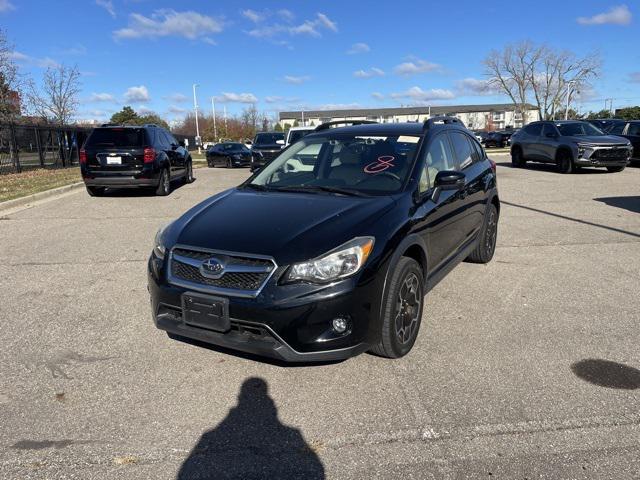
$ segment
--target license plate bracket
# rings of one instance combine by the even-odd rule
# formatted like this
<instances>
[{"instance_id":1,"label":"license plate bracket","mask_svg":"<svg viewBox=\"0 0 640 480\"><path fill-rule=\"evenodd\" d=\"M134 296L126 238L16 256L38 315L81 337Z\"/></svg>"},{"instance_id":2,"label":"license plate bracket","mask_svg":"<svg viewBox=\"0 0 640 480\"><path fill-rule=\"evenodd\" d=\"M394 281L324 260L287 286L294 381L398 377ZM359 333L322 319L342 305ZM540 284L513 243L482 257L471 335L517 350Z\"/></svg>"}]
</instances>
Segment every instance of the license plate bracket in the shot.
<instances>
[{"instance_id":1,"label":"license plate bracket","mask_svg":"<svg viewBox=\"0 0 640 480\"><path fill-rule=\"evenodd\" d=\"M230 330L229 307L228 299L224 298L211 296L197 293L188 292L183 294L181 299L182 303L183 316L183 320L185 324L199 327L219 332L226 332Z\"/></svg>"}]
</instances>

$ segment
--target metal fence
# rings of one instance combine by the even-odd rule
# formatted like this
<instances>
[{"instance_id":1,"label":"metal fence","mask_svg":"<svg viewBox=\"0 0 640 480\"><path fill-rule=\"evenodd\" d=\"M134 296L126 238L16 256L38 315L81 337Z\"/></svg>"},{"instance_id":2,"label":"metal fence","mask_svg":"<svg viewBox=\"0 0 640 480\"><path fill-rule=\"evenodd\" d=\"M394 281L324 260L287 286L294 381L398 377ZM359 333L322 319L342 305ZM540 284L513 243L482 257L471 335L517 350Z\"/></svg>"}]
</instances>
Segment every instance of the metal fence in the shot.
<instances>
[{"instance_id":1,"label":"metal fence","mask_svg":"<svg viewBox=\"0 0 640 480\"><path fill-rule=\"evenodd\" d=\"M12 124L0 124L0 174L20 173L25 170L41 168L62 168L78 165L79 159L79 151L91 130L86 128Z\"/></svg>"}]
</instances>

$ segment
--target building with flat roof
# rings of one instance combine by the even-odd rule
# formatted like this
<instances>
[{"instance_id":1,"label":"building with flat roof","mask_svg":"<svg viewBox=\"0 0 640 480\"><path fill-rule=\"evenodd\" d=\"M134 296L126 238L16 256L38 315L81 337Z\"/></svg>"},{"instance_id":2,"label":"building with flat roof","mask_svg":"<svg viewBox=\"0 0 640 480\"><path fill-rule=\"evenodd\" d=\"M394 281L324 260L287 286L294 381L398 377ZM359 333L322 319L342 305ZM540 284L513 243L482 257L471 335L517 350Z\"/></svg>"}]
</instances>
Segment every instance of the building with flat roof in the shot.
<instances>
[{"instance_id":1,"label":"building with flat roof","mask_svg":"<svg viewBox=\"0 0 640 480\"><path fill-rule=\"evenodd\" d=\"M369 120L381 123L422 122L431 117L445 115L457 117L470 129L479 130L499 130L511 127L519 128L526 124L539 119L539 113L533 105L527 105L527 110L523 113L517 112L513 104L486 104L484 105L466 105L406 107L330 110L290 111L279 113L279 123L282 128L291 127L295 124L314 126L330 121L349 120Z\"/></svg>"}]
</instances>

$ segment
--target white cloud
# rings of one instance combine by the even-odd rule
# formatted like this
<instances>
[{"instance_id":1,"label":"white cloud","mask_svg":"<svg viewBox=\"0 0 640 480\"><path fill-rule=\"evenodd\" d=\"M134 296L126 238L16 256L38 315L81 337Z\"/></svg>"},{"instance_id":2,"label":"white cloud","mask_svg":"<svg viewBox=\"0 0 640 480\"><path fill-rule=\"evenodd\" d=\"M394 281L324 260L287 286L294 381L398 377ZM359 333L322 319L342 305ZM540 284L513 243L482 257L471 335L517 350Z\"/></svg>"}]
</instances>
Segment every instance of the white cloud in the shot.
<instances>
[{"instance_id":1,"label":"white cloud","mask_svg":"<svg viewBox=\"0 0 640 480\"><path fill-rule=\"evenodd\" d=\"M268 96L264 98L264 101L267 103L276 103L284 101L284 97L278 96Z\"/></svg>"},{"instance_id":2,"label":"white cloud","mask_svg":"<svg viewBox=\"0 0 640 480\"><path fill-rule=\"evenodd\" d=\"M381 69L374 67L366 71L364 70L359 70L354 72L352 76L359 78L365 78L380 77L385 75L385 72Z\"/></svg>"},{"instance_id":3,"label":"white cloud","mask_svg":"<svg viewBox=\"0 0 640 480\"><path fill-rule=\"evenodd\" d=\"M636 72L633 72L629 74L629 81L633 83L640 83L640 71Z\"/></svg>"},{"instance_id":4,"label":"white cloud","mask_svg":"<svg viewBox=\"0 0 640 480\"><path fill-rule=\"evenodd\" d=\"M372 98L373 98L377 100L383 100L385 97L382 93L378 92L374 92L371 94Z\"/></svg>"},{"instance_id":5,"label":"white cloud","mask_svg":"<svg viewBox=\"0 0 640 480\"><path fill-rule=\"evenodd\" d=\"M139 115L143 115L154 114L155 112L153 110L143 106L141 106L136 111Z\"/></svg>"},{"instance_id":6,"label":"white cloud","mask_svg":"<svg viewBox=\"0 0 640 480\"><path fill-rule=\"evenodd\" d=\"M185 109L185 108L173 105L170 105L168 109L169 112L173 114L182 114L186 113L187 109Z\"/></svg>"},{"instance_id":7,"label":"white cloud","mask_svg":"<svg viewBox=\"0 0 640 480\"><path fill-rule=\"evenodd\" d=\"M322 36L321 30L329 30L334 32L338 32L337 24L331 20L325 15L321 13L317 13L315 19L307 20L300 24L295 26L284 25L278 23L253 29L246 33L257 38L272 38L282 34L288 34L292 36L299 35L307 35L318 38ZM282 10L278 13L282 15Z\"/></svg>"},{"instance_id":8,"label":"white cloud","mask_svg":"<svg viewBox=\"0 0 640 480\"><path fill-rule=\"evenodd\" d=\"M496 88L491 85L487 80L479 79L469 77L456 82L456 86L459 91L463 94L480 95L489 95L496 94L497 92Z\"/></svg>"},{"instance_id":9,"label":"white cloud","mask_svg":"<svg viewBox=\"0 0 640 480\"><path fill-rule=\"evenodd\" d=\"M251 21L255 23L258 23L264 20L266 14L262 14L254 10L250 9L246 9L241 12L242 16L243 16Z\"/></svg>"},{"instance_id":10,"label":"white cloud","mask_svg":"<svg viewBox=\"0 0 640 480\"><path fill-rule=\"evenodd\" d=\"M298 85L306 82L310 80L312 78L309 76L298 76L286 75L283 77L285 82Z\"/></svg>"},{"instance_id":11,"label":"white cloud","mask_svg":"<svg viewBox=\"0 0 640 480\"><path fill-rule=\"evenodd\" d=\"M56 49L56 52L62 55L79 56L86 55L88 49L84 45L80 44L75 45L67 48Z\"/></svg>"},{"instance_id":12,"label":"white cloud","mask_svg":"<svg viewBox=\"0 0 640 480\"><path fill-rule=\"evenodd\" d=\"M168 95L164 98L175 103L183 103L190 99L186 95L179 93L174 93L169 95Z\"/></svg>"},{"instance_id":13,"label":"white cloud","mask_svg":"<svg viewBox=\"0 0 640 480\"><path fill-rule=\"evenodd\" d=\"M114 31L114 38L119 39L154 38L172 36L184 37L192 40L204 38L213 41L207 34L214 34L222 32L224 24L221 20L192 11L178 12L171 9L156 10L150 17L135 13L130 15L127 27Z\"/></svg>"},{"instance_id":14,"label":"white cloud","mask_svg":"<svg viewBox=\"0 0 640 480\"><path fill-rule=\"evenodd\" d=\"M429 72L440 71L442 67L438 64L419 59L415 59L415 60L402 63L398 65L394 68L394 72L398 75L407 76L423 73Z\"/></svg>"},{"instance_id":15,"label":"white cloud","mask_svg":"<svg viewBox=\"0 0 640 480\"><path fill-rule=\"evenodd\" d=\"M396 99L406 98L421 102L427 101L451 99L455 98L455 95L452 91L444 89L434 89L424 90L417 86L414 86L405 91L391 94L391 98Z\"/></svg>"},{"instance_id":16,"label":"white cloud","mask_svg":"<svg viewBox=\"0 0 640 480\"><path fill-rule=\"evenodd\" d=\"M15 6L8 0L0 0L0 13L8 12L14 10L15 10Z\"/></svg>"},{"instance_id":17,"label":"white cloud","mask_svg":"<svg viewBox=\"0 0 640 480\"><path fill-rule=\"evenodd\" d=\"M295 16L290 10L286 9L281 9L276 13L284 20L290 22L294 20Z\"/></svg>"},{"instance_id":18,"label":"white cloud","mask_svg":"<svg viewBox=\"0 0 640 480\"><path fill-rule=\"evenodd\" d=\"M116 13L113 4L112 0L96 0L95 3L99 6L103 8L114 18L116 17Z\"/></svg>"},{"instance_id":19,"label":"white cloud","mask_svg":"<svg viewBox=\"0 0 640 480\"><path fill-rule=\"evenodd\" d=\"M368 44L362 42L358 42L358 43L353 44L349 50L348 49L346 53L351 55L355 54L366 53L370 51L370 48Z\"/></svg>"},{"instance_id":20,"label":"white cloud","mask_svg":"<svg viewBox=\"0 0 640 480\"><path fill-rule=\"evenodd\" d=\"M88 100L90 102L116 102L115 96L109 93L92 93Z\"/></svg>"},{"instance_id":21,"label":"white cloud","mask_svg":"<svg viewBox=\"0 0 640 480\"><path fill-rule=\"evenodd\" d=\"M54 60L48 57L36 58L17 51L9 52L9 58L19 63L42 68L57 67L61 65Z\"/></svg>"},{"instance_id":22,"label":"white cloud","mask_svg":"<svg viewBox=\"0 0 640 480\"><path fill-rule=\"evenodd\" d=\"M142 103L149 102L150 98L148 90L146 86L142 85L138 86L129 87L125 93L124 96L125 101L129 103Z\"/></svg>"},{"instance_id":23,"label":"white cloud","mask_svg":"<svg viewBox=\"0 0 640 480\"><path fill-rule=\"evenodd\" d=\"M257 103L258 101L257 97L251 93L237 93L223 92L222 95L215 97L215 101L222 103Z\"/></svg>"},{"instance_id":24,"label":"white cloud","mask_svg":"<svg viewBox=\"0 0 640 480\"><path fill-rule=\"evenodd\" d=\"M577 22L582 25L602 25L606 24L619 25L629 25L632 20L632 14L628 7L624 4L610 8L607 12L602 13L589 17L578 17Z\"/></svg>"}]
</instances>

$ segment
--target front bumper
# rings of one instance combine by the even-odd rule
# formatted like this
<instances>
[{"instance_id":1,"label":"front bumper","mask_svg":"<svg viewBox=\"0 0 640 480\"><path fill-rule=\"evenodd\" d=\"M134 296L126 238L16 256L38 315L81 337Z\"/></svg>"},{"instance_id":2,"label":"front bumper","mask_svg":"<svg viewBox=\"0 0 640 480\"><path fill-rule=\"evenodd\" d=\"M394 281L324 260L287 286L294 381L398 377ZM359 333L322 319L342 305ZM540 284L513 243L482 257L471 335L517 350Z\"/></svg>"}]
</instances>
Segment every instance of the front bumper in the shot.
<instances>
[{"instance_id":1,"label":"front bumper","mask_svg":"<svg viewBox=\"0 0 640 480\"><path fill-rule=\"evenodd\" d=\"M632 149L627 147L619 146L614 147L606 146L599 146L595 145L586 147L579 147L578 154L575 164L580 166L603 167L620 167L628 165L630 161L632 153Z\"/></svg>"},{"instance_id":2,"label":"front bumper","mask_svg":"<svg viewBox=\"0 0 640 480\"><path fill-rule=\"evenodd\" d=\"M173 334L226 348L273 358L288 362L312 362L341 360L357 355L369 349L375 338L380 295L373 280L360 285L355 277L328 286L278 285L275 274L256 298L228 297L229 305L230 329L224 333L184 323L182 309L182 295L193 290L167 283L164 263L152 255L149 260L148 287L151 298L152 315L156 327ZM331 321L338 316L348 316L351 321L351 329L341 336L331 330Z\"/></svg>"}]
</instances>

